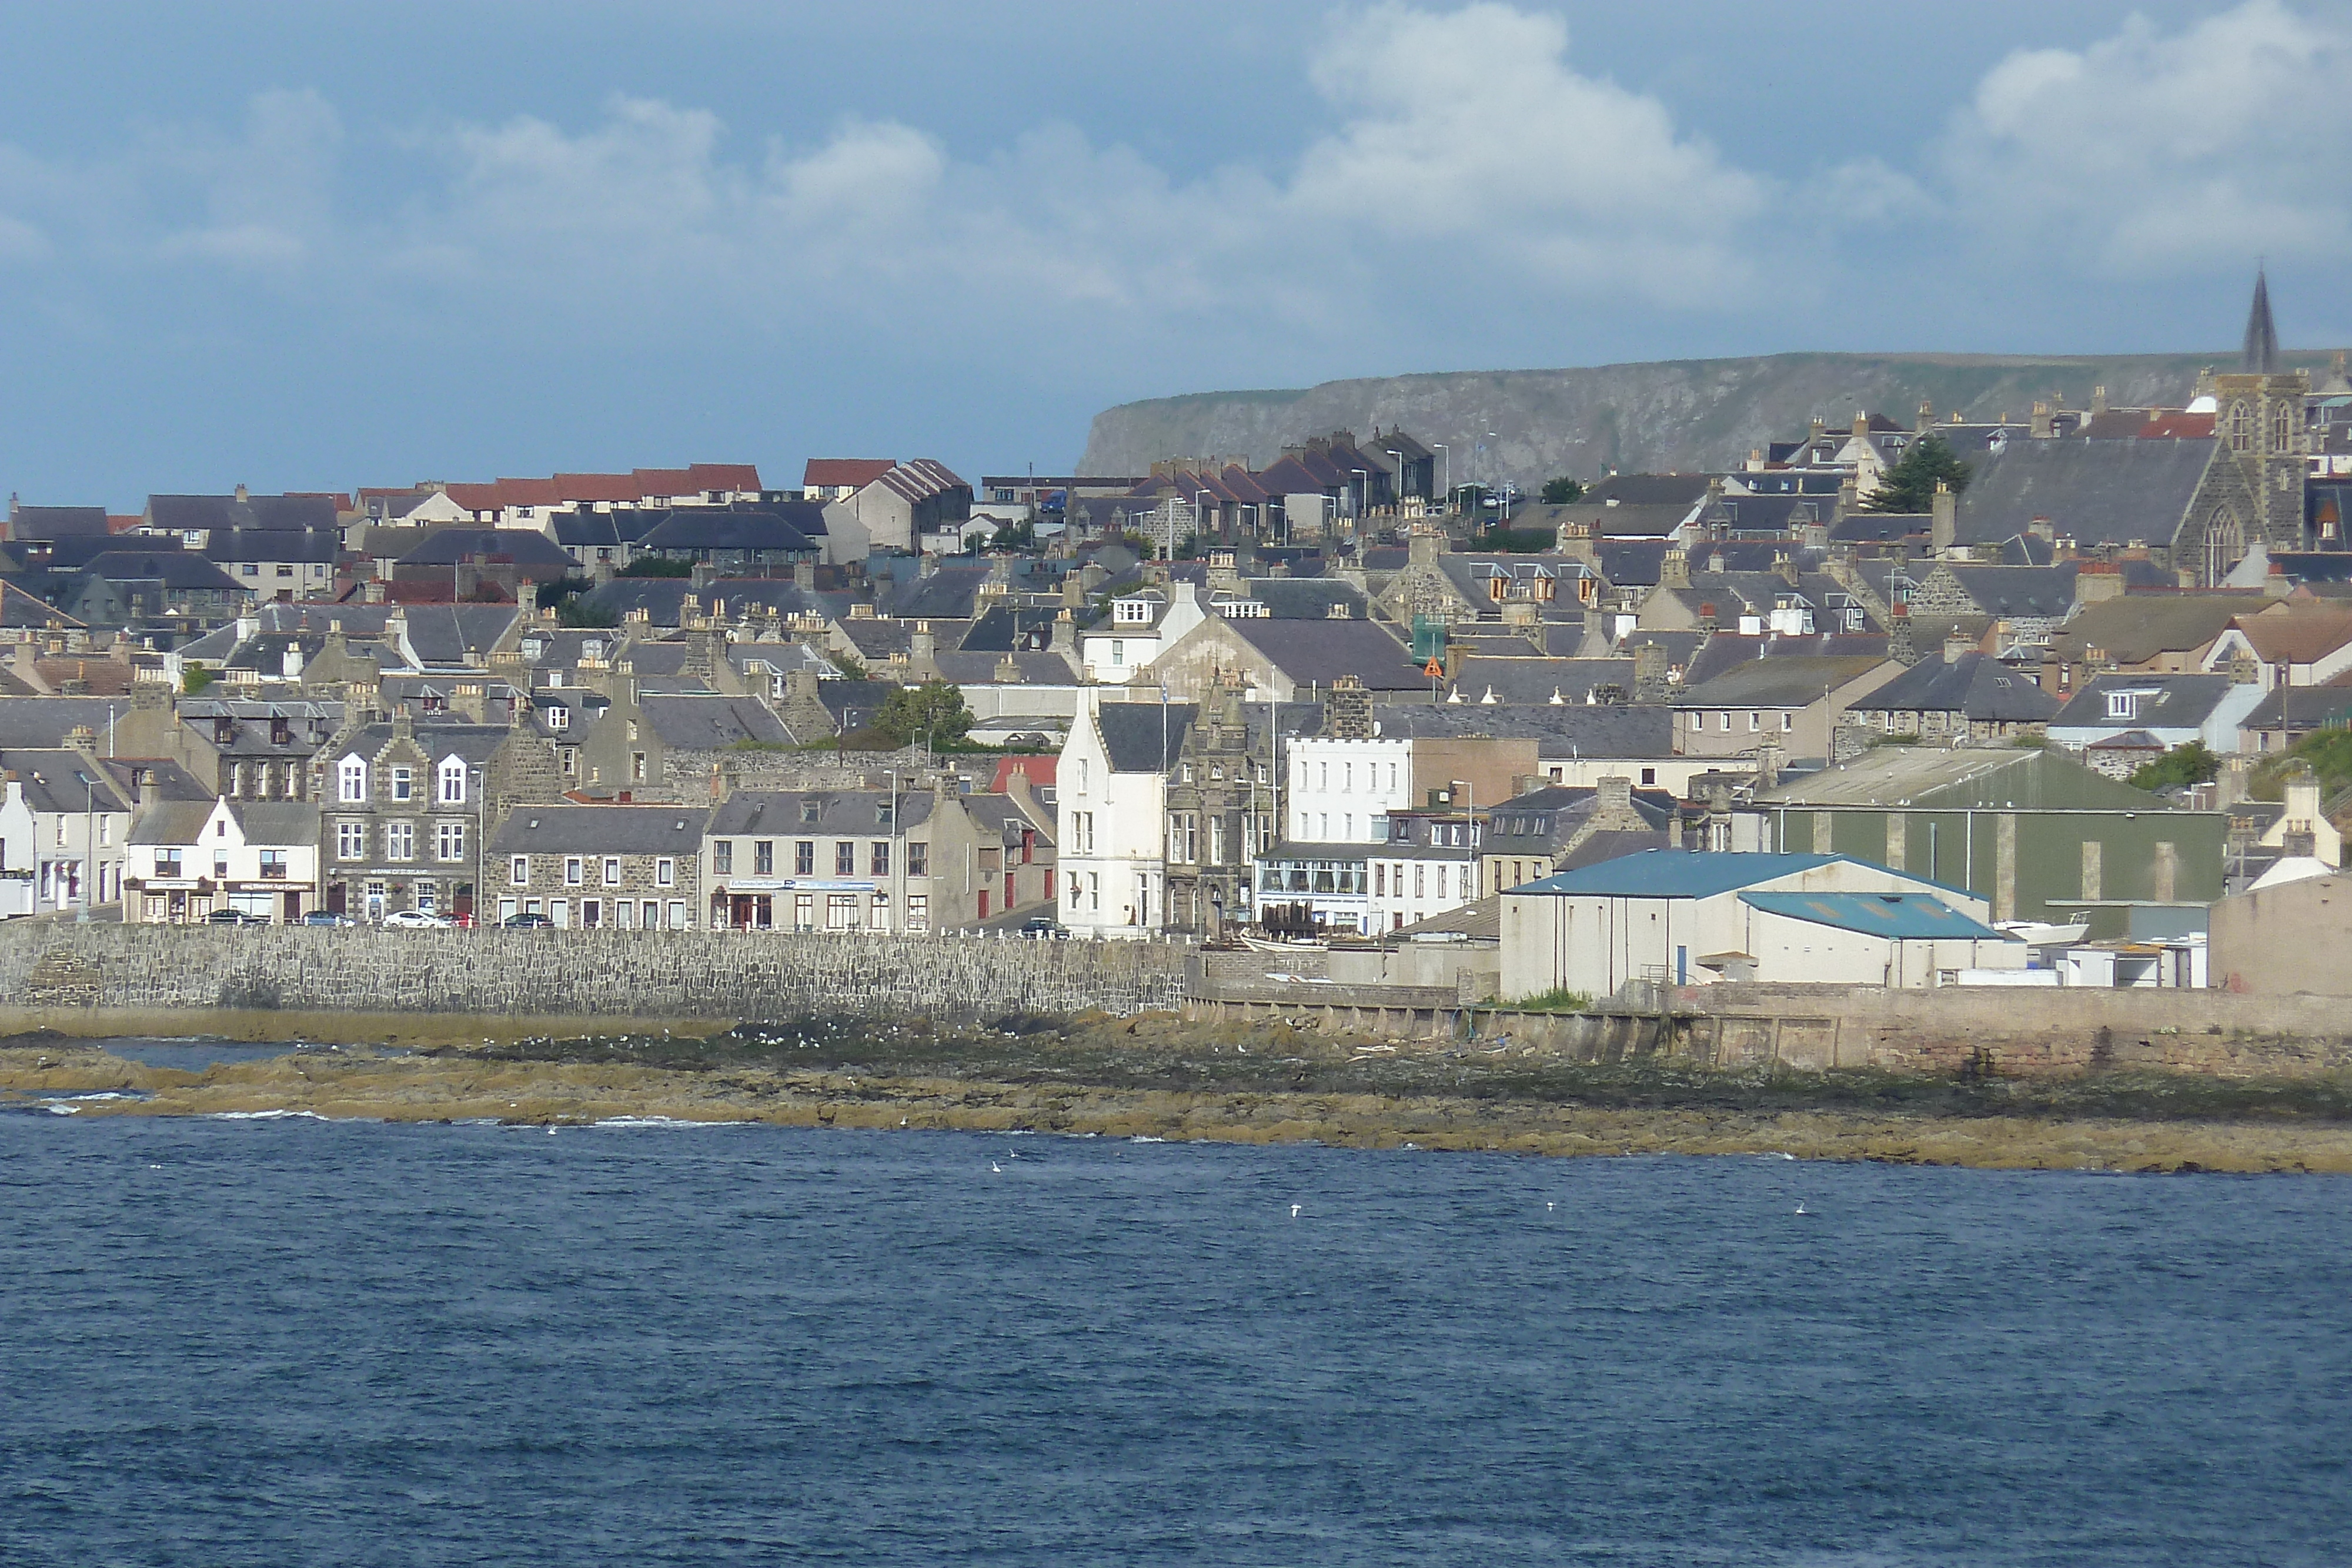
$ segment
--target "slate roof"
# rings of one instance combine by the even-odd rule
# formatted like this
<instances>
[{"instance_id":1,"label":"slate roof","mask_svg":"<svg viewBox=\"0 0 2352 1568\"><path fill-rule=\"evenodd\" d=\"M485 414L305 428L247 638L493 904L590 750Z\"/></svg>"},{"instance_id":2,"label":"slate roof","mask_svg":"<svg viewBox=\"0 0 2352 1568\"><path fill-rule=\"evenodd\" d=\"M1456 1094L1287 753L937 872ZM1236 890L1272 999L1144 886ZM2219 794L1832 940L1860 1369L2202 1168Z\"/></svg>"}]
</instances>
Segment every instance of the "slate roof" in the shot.
<instances>
[{"instance_id":1,"label":"slate roof","mask_svg":"<svg viewBox=\"0 0 2352 1568\"><path fill-rule=\"evenodd\" d=\"M1825 693L1861 676L1885 662L1883 658L1866 654L1859 656L1781 656L1758 659L1681 692L1673 698L1674 706L1683 708L1765 706L1801 708L1822 698Z\"/></svg>"},{"instance_id":2,"label":"slate roof","mask_svg":"<svg viewBox=\"0 0 2352 1568\"><path fill-rule=\"evenodd\" d=\"M1618 538L1663 539L1675 531L1690 515L1692 504L1652 505L1623 504L1612 506L1580 503L1542 509L1548 516L1541 520L1526 522L1515 517L1513 527L1558 527L1570 522L1584 527L1594 538Z\"/></svg>"},{"instance_id":3,"label":"slate roof","mask_svg":"<svg viewBox=\"0 0 2352 1568\"><path fill-rule=\"evenodd\" d=\"M894 809L898 827L915 827L929 821L935 799L929 789L881 790L741 790L710 810L706 831L710 837L822 835L843 837L890 836L894 828L887 819ZM747 855L739 853L737 874L751 875ZM806 808L813 803L816 809L814 821L810 820Z\"/></svg>"},{"instance_id":4,"label":"slate roof","mask_svg":"<svg viewBox=\"0 0 2352 1568\"><path fill-rule=\"evenodd\" d=\"M135 844L191 845L197 843L213 810L214 800L209 798L201 800L173 800L155 803L138 815L126 841Z\"/></svg>"},{"instance_id":5,"label":"slate roof","mask_svg":"<svg viewBox=\"0 0 2352 1568\"><path fill-rule=\"evenodd\" d=\"M1675 848L1670 831L1663 828L1650 831L1606 830L1591 834L1561 861L1557 869L1561 872L1571 872L1635 854Z\"/></svg>"},{"instance_id":6,"label":"slate roof","mask_svg":"<svg viewBox=\"0 0 2352 1568\"><path fill-rule=\"evenodd\" d=\"M233 495L150 495L148 506L148 520L158 529L183 531L242 528L335 530L338 522L333 497L322 496L280 495L250 495L243 501Z\"/></svg>"},{"instance_id":7,"label":"slate roof","mask_svg":"<svg viewBox=\"0 0 2352 1568\"><path fill-rule=\"evenodd\" d=\"M1662 538L1633 540L1601 540L1595 543L1593 555L1602 576L1611 584L1621 587L1655 586L1660 580L1667 542Z\"/></svg>"},{"instance_id":8,"label":"slate roof","mask_svg":"<svg viewBox=\"0 0 2352 1568\"><path fill-rule=\"evenodd\" d=\"M1663 705L1586 705L1492 706L1470 703L1429 705L1424 697L1422 701L1377 704L1371 712L1383 737L1485 737L1538 739L1539 755L1546 758L1664 758L1672 755L1672 709Z\"/></svg>"},{"instance_id":9,"label":"slate roof","mask_svg":"<svg viewBox=\"0 0 2352 1568\"><path fill-rule=\"evenodd\" d=\"M1940 655L1924 659L1853 705L1861 711L1958 712L1974 722L2029 723L2047 721L2061 710L2062 704L2032 681L1982 653L1968 653L1948 664Z\"/></svg>"},{"instance_id":10,"label":"slate roof","mask_svg":"<svg viewBox=\"0 0 2352 1568\"><path fill-rule=\"evenodd\" d=\"M646 611L648 624L667 629L681 625L684 601L690 593L698 598L706 612L713 603L723 603L728 617L752 612L781 616L813 613L845 622L855 596L845 591L826 591L801 587L786 578L719 578L698 591L688 579L617 577L582 596L581 603L625 620L632 612Z\"/></svg>"},{"instance_id":11,"label":"slate roof","mask_svg":"<svg viewBox=\"0 0 2352 1568\"><path fill-rule=\"evenodd\" d=\"M2257 593L2129 594L2086 605L2053 636L2053 650L2078 659L2085 649L2096 648L2121 664L2143 664L2163 653L2188 653L2209 645L2239 616L2255 609L2263 602Z\"/></svg>"},{"instance_id":12,"label":"slate roof","mask_svg":"<svg viewBox=\"0 0 2352 1568\"><path fill-rule=\"evenodd\" d=\"M241 583L205 556L175 549L111 551L96 556L82 570L86 575L110 582L133 583L155 580L170 591L243 591Z\"/></svg>"},{"instance_id":13,"label":"slate roof","mask_svg":"<svg viewBox=\"0 0 2352 1568\"><path fill-rule=\"evenodd\" d=\"M989 580L990 569L985 566L942 567L929 576L901 586L886 605L877 607L902 619L972 619L976 613L980 587Z\"/></svg>"},{"instance_id":14,"label":"slate roof","mask_svg":"<svg viewBox=\"0 0 2352 1568\"><path fill-rule=\"evenodd\" d=\"M1196 705L1187 703L1105 702L1098 705L1097 718L1114 772L1164 772L1179 757L1187 733L1198 712Z\"/></svg>"},{"instance_id":15,"label":"slate roof","mask_svg":"<svg viewBox=\"0 0 2352 1568\"><path fill-rule=\"evenodd\" d=\"M1885 659L1889 639L1878 633L1820 633L1803 635L1769 633L1752 637L1720 631L1695 649L1685 666L1683 684L1685 689L1702 685L1756 660L1799 657ZM1673 633L1639 633L1626 641L1629 648L1639 640L1668 638Z\"/></svg>"},{"instance_id":16,"label":"slate roof","mask_svg":"<svg viewBox=\"0 0 2352 1568\"><path fill-rule=\"evenodd\" d=\"M2037 518L2046 518L2055 537L2073 539L2080 548L2138 543L2168 548L2218 448L2212 442L2034 440L2011 440L2002 451L1983 459L1958 502L1956 542L1964 546L1997 542L2030 530Z\"/></svg>"},{"instance_id":17,"label":"slate roof","mask_svg":"<svg viewBox=\"0 0 2352 1568\"><path fill-rule=\"evenodd\" d=\"M12 508L7 521L10 538L20 540L56 540L75 536L107 535L110 529L104 507L64 507L18 506Z\"/></svg>"},{"instance_id":18,"label":"slate roof","mask_svg":"<svg viewBox=\"0 0 2352 1568\"><path fill-rule=\"evenodd\" d=\"M79 813L88 809L104 812L124 812L132 809L127 794L121 791L102 763L93 767L78 753L66 747L10 748L0 752L0 767L15 772L22 785L25 800L37 811ZM95 788L86 791L83 777Z\"/></svg>"},{"instance_id":19,"label":"slate roof","mask_svg":"<svg viewBox=\"0 0 2352 1568\"><path fill-rule=\"evenodd\" d=\"M314 847L320 842L321 811L319 804L300 802L268 802L231 800L226 806L248 844Z\"/></svg>"},{"instance_id":20,"label":"slate roof","mask_svg":"<svg viewBox=\"0 0 2352 1568\"><path fill-rule=\"evenodd\" d=\"M772 504L758 509L691 507L673 509L638 538L635 548L647 551L701 550L788 552L813 552L825 534L821 504L792 500Z\"/></svg>"},{"instance_id":21,"label":"slate roof","mask_svg":"<svg viewBox=\"0 0 2352 1568\"><path fill-rule=\"evenodd\" d=\"M2036 617L2063 618L2073 610L2076 572L2074 561L2045 566L1945 563L1940 570L1948 570L1969 599L1983 612L1998 618Z\"/></svg>"},{"instance_id":22,"label":"slate roof","mask_svg":"<svg viewBox=\"0 0 2352 1568\"><path fill-rule=\"evenodd\" d=\"M413 724L412 736L419 747L435 764L453 755L470 764L487 764L513 733L509 726L426 721ZM394 726L388 722L362 727L346 737L335 755L355 753L365 758L373 758L393 739Z\"/></svg>"},{"instance_id":23,"label":"slate roof","mask_svg":"<svg viewBox=\"0 0 2352 1568\"><path fill-rule=\"evenodd\" d=\"M1354 675L1373 691L1410 690L1425 685L1426 678L1397 639L1368 620L1319 621L1267 618L1231 620L1225 624L1297 685L1328 685L1342 675Z\"/></svg>"},{"instance_id":24,"label":"slate roof","mask_svg":"<svg viewBox=\"0 0 2352 1568\"><path fill-rule=\"evenodd\" d=\"M75 727L89 727L102 749L110 712L118 722L129 714L129 705L123 698L74 697L37 695L0 697L0 749L61 747Z\"/></svg>"},{"instance_id":25,"label":"slate roof","mask_svg":"<svg viewBox=\"0 0 2352 1568\"><path fill-rule=\"evenodd\" d=\"M498 854L550 853L668 854L683 858L698 855L709 809L679 805L616 804L613 805L565 804L516 806L499 827L490 847Z\"/></svg>"},{"instance_id":26,"label":"slate roof","mask_svg":"<svg viewBox=\"0 0 2352 1568\"><path fill-rule=\"evenodd\" d=\"M1695 852L1664 850L1612 860L1542 878L1514 891L1522 894L1663 898L1702 898L1714 896L1852 858L1833 854L1736 852Z\"/></svg>"},{"instance_id":27,"label":"slate roof","mask_svg":"<svg viewBox=\"0 0 2352 1568\"><path fill-rule=\"evenodd\" d=\"M742 740L789 745L792 737L773 713L754 698L711 695L642 695L638 705L644 718L668 747L688 750L722 749Z\"/></svg>"},{"instance_id":28,"label":"slate roof","mask_svg":"<svg viewBox=\"0 0 2352 1568\"><path fill-rule=\"evenodd\" d=\"M403 606L410 644L424 665L446 667L481 667L488 653L511 629L520 612L515 604L437 604ZM344 614L346 632L354 631L351 618ZM337 609L346 612L352 607L343 606Z\"/></svg>"},{"instance_id":29,"label":"slate roof","mask_svg":"<svg viewBox=\"0 0 2352 1568\"><path fill-rule=\"evenodd\" d=\"M212 532L201 553L214 561L237 563L289 562L332 565L341 552L341 530L330 527L320 528L236 528Z\"/></svg>"},{"instance_id":30,"label":"slate roof","mask_svg":"<svg viewBox=\"0 0 2352 1568\"><path fill-rule=\"evenodd\" d=\"M1615 499L1622 506L1679 505L1685 512L1708 493L1708 476L1672 474L1619 474L1596 480L1584 493L1583 502L1599 503Z\"/></svg>"},{"instance_id":31,"label":"slate roof","mask_svg":"<svg viewBox=\"0 0 2352 1568\"><path fill-rule=\"evenodd\" d=\"M1531 655L1521 643L1522 656L1502 657L1475 656L1463 659L1458 675L1449 685L1448 695L1459 691L1465 703L1484 705L1489 691L1500 705L1550 705L1556 696L1562 705L1582 706L1594 686L1612 684L1630 695L1635 674L1632 658L1571 659Z\"/></svg>"},{"instance_id":32,"label":"slate roof","mask_svg":"<svg viewBox=\"0 0 2352 1568\"><path fill-rule=\"evenodd\" d=\"M1328 620L1333 605L1345 605L1351 619L1366 618L1365 597L1350 585L1334 579L1293 576L1285 578L1260 577L1244 580L1243 587L1247 596L1266 606L1271 619Z\"/></svg>"},{"instance_id":33,"label":"slate roof","mask_svg":"<svg viewBox=\"0 0 2352 1568\"><path fill-rule=\"evenodd\" d=\"M1924 894L1749 892L1739 894L1741 902L1764 912L1809 923L1892 939L2011 939Z\"/></svg>"},{"instance_id":34,"label":"slate roof","mask_svg":"<svg viewBox=\"0 0 2352 1568\"><path fill-rule=\"evenodd\" d=\"M2162 727L2169 730L2200 727L2233 687L2232 680L2226 674L2158 674L2114 673L2102 674L2085 683L2051 722L2053 727L2071 728ZM2139 703L2136 714L2129 719L2111 719L2107 714L2106 694L2112 690L2153 693Z\"/></svg>"},{"instance_id":35,"label":"slate roof","mask_svg":"<svg viewBox=\"0 0 2352 1568\"><path fill-rule=\"evenodd\" d=\"M555 543L535 529L500 528L455 525L434 529L423 543L396 559L396 564L414 567L451 566L470 558L506 562L534 570L534 575L561 576L573 566L572 559Z\"/></svg>"}]
</instances>

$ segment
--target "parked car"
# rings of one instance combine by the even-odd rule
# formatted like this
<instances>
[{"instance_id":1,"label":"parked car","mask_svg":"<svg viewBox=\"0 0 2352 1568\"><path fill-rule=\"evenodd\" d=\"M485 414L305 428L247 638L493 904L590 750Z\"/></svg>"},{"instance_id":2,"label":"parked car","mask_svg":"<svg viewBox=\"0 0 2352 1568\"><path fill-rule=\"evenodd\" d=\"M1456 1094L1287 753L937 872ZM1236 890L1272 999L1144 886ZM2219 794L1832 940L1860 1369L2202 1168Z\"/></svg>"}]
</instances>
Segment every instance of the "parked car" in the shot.
<instances>
[{"instance_id":1,"label":"parked car","mask_svg":"<svg viewBox=\"0 0 2352 1568\"><path fill-rule=\"evenodd\" d=\"M411 909L394 912L384 917L383 924L387 927L400 929L440 929L452 927L454 923L448 919L428 912Z\"/></svg>"},{"instance_id":2,"label":"parked car","mask_svg":"<svg viewBox=\"0 0 2352 1568\"><path fill-rule=\"evenodd\" d=\"M229 925L266 925L271 923L267 917L233 908L225 908L213 911L207 917L207 924Z\"/></svg>"},{"instance_id":3,"label":"parked car","mask_svg":"<svg viewBox=\"0 0 2352 1568\"><path fill-rule=\"evenodd\" d=\"M354 925L356 922L349 915L324 911L314 911L302 917L302 924L309 926L320 927L346 927Z\"/></svg>"},{"instance_id":4,"label":"parked car","mask_svg":"<svg viewBox=\"0 0 2352 1568\"><path fill-rule=\"evenodd\" d=\"M1019 934L1025 938L1039 938L1057 939L1068 937L1068 931L1051 916L1033 916L1023 923Z\"/></svg>"},{"instance_id":5,"label":"parked car","mask_svg":"<svg viewBox=\"0 0 2352 1568\"><path fill-rule=\"evenodd\" d=\"M503 919L499 924L504 928L551 928L555 923L544 915L533 913L520 913Z\"/></svg>"}]
</instances>

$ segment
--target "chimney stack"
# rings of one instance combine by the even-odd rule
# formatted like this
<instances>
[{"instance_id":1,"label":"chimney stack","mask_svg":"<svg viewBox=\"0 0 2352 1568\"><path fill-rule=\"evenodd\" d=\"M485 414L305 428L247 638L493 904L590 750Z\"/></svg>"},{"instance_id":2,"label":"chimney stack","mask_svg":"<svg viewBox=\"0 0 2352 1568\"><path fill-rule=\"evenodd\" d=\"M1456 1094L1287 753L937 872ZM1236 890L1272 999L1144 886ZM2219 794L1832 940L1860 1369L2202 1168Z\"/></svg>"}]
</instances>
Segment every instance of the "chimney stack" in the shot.
<instances>
[{"instance_id":1,"label":"chimney stack","mask_svg":"<svg viewBox=\"0 0 2352 1568\"><path fill-rule=\"evenodd\" d=\"M1916 664L1919 660L1914 646L1914 632L1907 604L1899 601L1891 606L1890 616L1888 657L1894 661L1907 667Z\"/></svg>"},{"instance_id":2,"label":"chimney stack","mask_svg":"<svg viewBox=\"0 0 2352 1568\"><path fill-rule=\"evenodd\" d=\"M1938 555L1955 547L1957 530L1957 497L1947 483L1938 480L1931 502L1931 549Z\"/></svg>"}]
</instances>

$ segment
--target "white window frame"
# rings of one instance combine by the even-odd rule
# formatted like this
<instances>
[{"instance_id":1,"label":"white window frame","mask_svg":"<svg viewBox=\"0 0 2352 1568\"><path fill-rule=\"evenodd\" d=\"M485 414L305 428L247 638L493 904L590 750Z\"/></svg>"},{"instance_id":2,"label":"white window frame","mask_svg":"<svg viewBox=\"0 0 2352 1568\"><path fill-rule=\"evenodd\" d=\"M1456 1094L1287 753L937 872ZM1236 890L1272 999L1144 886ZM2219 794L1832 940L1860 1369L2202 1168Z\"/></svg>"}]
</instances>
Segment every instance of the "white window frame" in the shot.
<instances>
[{"instance_id":1,"label":"white window frame","mask_svg":"<svg viewBox=\"0 0 2352 1568\"><path fill-rule=\"evenodd\" d=\"M367 763L357 756L347 756L338 763L338 801L344 803L365 803L368 798Z\"/></svg>"},{"instance_id":2,"label":"white window frame","mask_svg":"<svg viewBox=\"0 0 2352 1568\"><path fill-rule=\"evenodd\" d=\"M578 887L585 885L584 859L579 856L566 856L563 862L563 885L567 887Z\"/></svg>"},{"instance_id":3,"label":"white window frame","mask_svg":"<svg viewBox=\"0 0 2352 1568\"><path fill-rule=\"evenodd\" d=\"M530 874L529 859L528 855L512 855L509 861L509 882L511 886L525 887L530 886Z\"/></svg>"},{"instance_id":4,"label":"white window frame","mask_svg":"<svg viewBox=\"0 0 2352 1568\"><path fill-rule=\"evenodd\" d=\"M656 884L659 887L670 887L676 885L676 862L667 856L656 859Z\"/></svg>"},{"instance_id":5,"label":"white window frame","mask_svg":"<svg viewBox=\"0 0 2352 1568\"><path fill-rule=\"evenodd\" d=\"M459 758L447 758L441 763L438 773L439 782L439 802L443 804L464 804L467 798L467 765Z\"/></svg>"}]
</instances>

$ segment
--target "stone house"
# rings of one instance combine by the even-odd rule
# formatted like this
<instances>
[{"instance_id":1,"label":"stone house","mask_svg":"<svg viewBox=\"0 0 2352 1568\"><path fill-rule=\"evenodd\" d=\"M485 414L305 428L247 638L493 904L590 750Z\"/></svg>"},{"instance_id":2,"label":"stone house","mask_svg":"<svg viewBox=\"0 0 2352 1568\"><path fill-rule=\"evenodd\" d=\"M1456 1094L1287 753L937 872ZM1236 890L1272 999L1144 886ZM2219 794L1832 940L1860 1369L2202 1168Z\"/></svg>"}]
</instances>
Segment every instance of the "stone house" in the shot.
<instances>
[{"instance_id":1,"label":"stone house","mask_svg":"<svg viewBox=\"0 0 2352 1568\"><path fill-rule=\"evenodd\" d=\"M314 794L322 810L322 895L326 910L372 921L407 908L466 920L474 916L483 873L487 824L515 799L554 800L559 793L544 747L530 729L507 725L415 722L404 707L382 721L349 726L321 750Z\"/></svg>"},{"instance_id":2,"label":"stone house","mask_svg":"<svg viewBox=\"0 0 2352 1568\"><path fill-rule=\"evenodd\" d=\"M2043 691L2031 674L2015 670L1957 637L1950 639L1941 655L1918 662L1854 703L1847 716L1853 724L1870 733L1959 744L2004 743L2021 736L2040 735L2063 706L2058 698Z\"/></svg>"},{"instance_id":3,"label":"stone house","mask_svg":"<svg viewBox=\"0 0 2352 1568\"><path fill-rule=\"evenodd\" d=\"M701 868L702 899L709 929L920 933L962 928L1031 906L1051 910L1055 889L1050 831L1011 796L959 794L942 784L929 789L818 789L736 791L709 810Z\"/></svg>"},{"instance_id":4,"label":"stone house","mask_svg":"<svg viewBox=\"0 0 2352 1568\"><path fill-rule=\"evenodd\" d=\"M1827 758L1833 734L1846 711L1901 673L1905 666L1883 656L1864 655L1793 655L1758 659L1677 693L1671 701L1675 711L1675 750L1677 755L1714 758L1750 757L1769 744L1786 757Z\"/></svg>"},{"instance_id":5,"label":"stone house","mask_svg":"<svg viewBox=\"0 0 2352 1568\"><path fill-rule=\"evenodd\" d=\"M1229 924L1247 923L1254 915L1252 887L1255 858L1272 843L1280 817L1276 774L1261 733L1255 735L1238 678L1228 678L1202 706L1199 720L1187 727L1167 789L1165 879L1168 929L1214 937ZM1369 695L1355 688L1333 694L1335 702L1352 702L1369 715Z\"/></svg>"},{"instance_id":6,"label":"stone house","mask_svg":"<svg viewBox=\"0 0 2352 1568\"><path fill-rule=\"evenodd\" d=\"M488 886L495 891L499 921L522 914L541 915L560 927L688 930L698 926L702 847L710 810L676 804L520 803L509 810L491 841Z\"/></svg>"},{"instance_id":7,"label":"stone house","mask_svg":"<svg viewBox=\"0 0 2352 1568\"><path fill-rule=\"evenodd\" d=\"M681 799L699 794L707 800L709 778L729 753L761 747L790 747L793 737L773 712L756 697L702 692L646 692L625 660L610 674L610 701L583 736L577 734L577 788L627 794L633 799Z\"/></svg>"}]
</instances>

